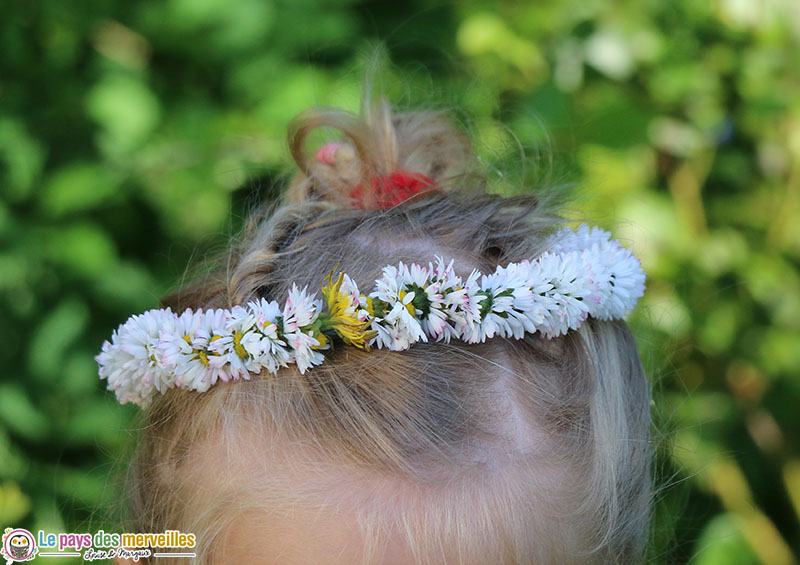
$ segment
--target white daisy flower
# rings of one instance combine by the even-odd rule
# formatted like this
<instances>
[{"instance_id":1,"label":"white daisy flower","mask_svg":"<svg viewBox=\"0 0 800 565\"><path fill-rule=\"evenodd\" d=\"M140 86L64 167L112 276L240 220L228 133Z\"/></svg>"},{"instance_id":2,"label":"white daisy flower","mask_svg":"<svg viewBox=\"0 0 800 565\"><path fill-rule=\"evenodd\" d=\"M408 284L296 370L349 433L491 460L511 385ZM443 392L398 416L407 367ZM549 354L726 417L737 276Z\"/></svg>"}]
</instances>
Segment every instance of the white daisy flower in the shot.
<instances>
[{"instance_id":1,"label":"white daisy flower","mask_svg":"<svg viewBox=\"0 0 800 565\"><path fill-rule=\"evenodd\" d=\"M430 262L427 267L413 263L407 266L400 262L396 274L392 272L386 286L391 292L385 301L394 308L398 302L402 302L407 308L414 319L418 321L424 334L433 338L439 338L448 328L448 302L442 292L449 289L442 284L451 284L452 280L440 278L443 276L452 278L452 261L449 270L440 258L436 268ZM409 332L395 331L398 340L393 347L401 347L400 344L416 335L416 325L410 322ZM403 314L402 319L407 318ZM454 332L448 331L448 335Z\"/></svg>"},{"instance_id":2,"label":"white daisy flower","mask_svg":"<svg viewBox=\"0 0 800 565\"><path fill-rule=\"evenodd\" d=\"M248 303L248 307L236 306L232 308L224 336L209 344L209 350L217 353L219 357L209 357L210 364L221 365L228 363L227 369L232 379L249 379L251 374L259 374L264 367L274 374L279 367L288 365L290 357L286 344L277 337L277 319L282 314L277 302L269 302L262 298L258 301Z\"/></svg>"},{"instance_id":3,"label":"white daisy flower","mask_svg":"<svg viewBox=\"0 0 800 565\"><path fill-rule=\"evenodd\" d=\"M377 298L391 306L403 299L398 295L403 288L403 282L399 275L398 267L392 265L388 265L382 269L382 276L375 281L375 288L369 297ZM401 261L400 268L404 267Z\"/></svg>"},{"instance_id":4,"label":"white daisy flower","mask_svg":"<svg viewBox=\"0 0 800 565\"><path fill-rule=\"evenodd\" d=\"M249 309L254 313L255 319L254 329L246 344L243 340L243 345L251 354L259 366L266 367L271 373L276 373L279 367L286 367L291 360L291 353L286 342L279 337L279 325L282 312L280 307L276 301L269 301L262 298L257 301L248 303Z\"/></svg>"},{"instance_id":5,"label":"white daisy flower","mask_svg":"<svg viewBox=\"0 0 800 565\"><path fill-rule=\"evenodd\" d=\"M369 343L370 346L374 346L380 349L386 348L390 349L395 340L389 328L386 327L382 324L380 319L375 319L370 327L372 330L376 331L376 335Z\"/></svg>"},{"instance_id":6,"label":"white daisy flower","mask_svg":"<svg viewBox=\"0 0 800 565\"><path fill-rule=\"evenodd\" d=\"M434 280L422 287L422 294L427 311L419 311L419 318L423 330L429 337L438 338L446 328L448 316L447 317L445 299L441 291L441 281ZM414 298L418 298L416 291Z\"/></svg>"},{"instance_id":7,"label":"white daisy flower","mask_svg":"<svg viewBox=\"0 0 800 565\"><path fill-rule=\"evenodd\" d=\"M220 355L209 348L209 344L224 335L229 311L219 309L194 312L189 308L177 318L174 327L162 331L158 346L164 365L170 367L174 373L176 386L204 392L219 379L225 381L231 377L224 363L218 360L211 364L212 358Z\"/></svg>"},{"instance_id":8,"label":"white daisy flower","mask_svg":"<svg viewBox=\"0 0 800 565\"><path fill-rule=\"evenodd\" d=\"M409 311L409 307L413 309L412 301L414 297L414 292L408 292L401 301L396 302L389 313L383 318L376 318L371 327L379 333L374 342L379 348L384 347L396 351L401 351L407 349L413 344L419 341L428 341L420 323Z\"/></svg>"},{"instance_id":9,"label":"white daisy flower","mask_svg":"<svg viewBox=\"0 0 800 565\"><path fill-rule=\"evenodd\" d=\"M139 315L132 316L112 334L111 342L104 341L101 352L95 358L99 366L99 375L101 379L107 379L109 389L114 391L119 402L123 404L129 402L146 405L156 391L162 391L173 386L174 376L170 369L163 364L157 348L161 331L172 326L177 318L168 308L150 310Z\"/></svg>"},{"instance_id":10,"label":"white daisy flower","mask_svg":"<svg viewBox=\"0 0 800 565\"><path fill-rule=\"evenodd\" d=\"M496 279L488 285L494 295L492 311L503 319L505 323L500 327L503 331L502 335L520 340L526 332L531 333L536 331L536 327L545 317L531 287L531 277L532 271L530 262L524 261L510 264L506 267L499 267L495 273Z\"/></svg>"},{"instance_id":11,"label":"white daisy flower","mask_svg":"<svg viewBox=\"0 0 800 565\"><path fill-rule=\"evenodd\" d=\"M314 337L313 330L308 329L317 319L322 308L322 301L314 299L316 295L307 293L307 287L300 289L294 284L289 293L283 312L283 338L289 347L290 360L296 363L301 374L310 367L322 363L324 356L313 348L320 348L320 341Z\"/></svg>"},{"instance_id":12,"label":"white daisy flower","mask_svg":"<svg viewBox=\"0 0 800 565\"><path fill-rule=\"evenodd\" d=\"M422 287L428 278L428 270L413 263L410 268L400 262L397 267L391 265L384 267L382 277L376 281L375 290L369 295L387 304L390 312L384 314L383 318L375 317L370 328L377 331L377 335L371 343L379 348L386 347L392 350L399 351L407 349L412 344L420 340L428 341L419 320L415 317L417 313L413 303L415 292L407 289L407 285L416 284Z\"/></svg>"},{"instance_id":13,"label":"white daisy flower","mask_svg":"<svg viewBox=\"0 0 800 565\"><path fill-rule=\"evenodd\" d=\"M582 224L575 231L567 227L563 227L547 239L547 250L551 253L564 253L572 251L582 251L598 245L603 245L611 240L611 233L598 227L592 227Z\"/></svg>"},{"instance_id":14,"label":"white daisy flower","mask_svg":"<svg viewBox=\"0 0 800 565\"><path fill-rule=\"evenodd\" d=\"M562 253L570 251L582 251L586 262L592 265L593 277L593 293L589 298L591 302L590 315L605 320L623 317L643 294L644 290L645 275L638 260L629 250L622 247L617 240L613 240L609 231L582 225L574 232L568 228L563 228L550 238L552 252Z\"/></svg>"},{"instance_id":15,"label":"white daisy flower","mask_svg":"<svg viewBox=\"0 0 800 565\"><path fill-rule=\"evenodd\" d=\"M351 300L350 306L346 310L346 315L355 315L356 319L363 323L373 318L369 311L371 307L369 298L361 293L356 284L347 274L343 274L343 280L340 288L341 292L345 293Z\"/></svg>"},{"instance_id":16,"label":"white daisy flower","mask_svg":"<svg viewBox=\"0 0 800 565\"><path fill-rule=\"evenodd\" d=\"M426 286L428 284L429 274L429 269L421 265L414 263L406 267L401 261L398 266L398 275L399 281L409 288L413 284L415 284L421 288Z\"/></svg>"},{"instance_id":17,"label":"white daisy flower","mask_svg":"<svg viewBox=\"0 0 800 565\"><path fill-rule=\"evenodd\" d=\"M593 259L601 272L599 284L602 291L596 305L592 310L591 315L599 319L607 320L623 318L628 311L632 310L639 298L643 296L645 285L645 275L641 267L639 259L634 256L631 251L620 246L609 244L602 254L593 255Z\"/></svg>"},{"instance_id":18,"label":"white daisy flower","mask_svg":"<svg viewBox=\"0 0 800 565\"><path fill-rule=\"evenodd\" d=\"M453 266L453 260L446 264L442 258L437 256L434 263L429 263L428 269L430 281L424 289L429 307L429 312L421 318L423 329L428 336L447 343L453 338L458 338L460 334L458 327L459 321L464 315L460 312L465 300L465 291L461 286L461 277L455 273Z\"/></svg>"},{"instance_id":19,"label":"white daisy flower","mask_svg":"<svg viewBox=\"0 0 800 565\"><path fill-rule=\"evenodd\" d=\"M545 293L546 299L539 302L547 308L544 325L540 329L548 338L564 334L570 329L576 329L587 318L589 311L589 300L595 286L592 280L592 271L586 260L586 255L573 251L561 254L545 253L537 259L540 269L539 275L553 287Z\"/></svg>"},{"instance_id":20,"label":"white daisy flower","mask_svg":"<svg viewBox=\"0 0 800 565\"><path fill-rule=\"evenodd\" d=\"M304 333L299 330L294 332L285 334L286 341L291 349L292 360L296 363L301 374L304 374L306 370L312 366L321 364L324 359L322 354L313 348L320 345L318 340L313 336L313 332Z\"/></svg>"},{"instance_id":21,"label":"white daisy flower","mask_svg":"<svg viewBox=\"0 0 800 565\"><path fill-rule=\"evenodd\" d=\"M289 291L286 303L283 312L283 324L285 333L295 332L314 323L318 317L320 311L322 307L322 300L316 300L315 294L307 292L307 286L300 290L294 283L292 287Z\"/></svg>"},{"instance_id":22,"label":"white daisy flower","mask_svg":"<svg viewBox=\"0 0 800 565\"><path fill-rule=\"evenodd\" d=\"M356 284L347 274L343 274L342 283L339 290L350 298L353 309L352 313L349 308L346 314L352 314L356 313L356 309L363 309L368 307L367 297L361 294Z\"/></svg>"},{"instance_id":23,"label":"white daisy flower","mask_svg":"<svg viewBox=\"0 0 800 565\"><path fill-rule=\"evenodd\" d=\"M460 335L463 340L469 343L476 343L480 341L481 309L481 301L485 299L485 295L481 293L482 290L479 282L483 275L476 268L471 273L463 284L464 296L460 306L452 315L456 321L456 326L460 331Z\"/></svg>"}]
</instances>

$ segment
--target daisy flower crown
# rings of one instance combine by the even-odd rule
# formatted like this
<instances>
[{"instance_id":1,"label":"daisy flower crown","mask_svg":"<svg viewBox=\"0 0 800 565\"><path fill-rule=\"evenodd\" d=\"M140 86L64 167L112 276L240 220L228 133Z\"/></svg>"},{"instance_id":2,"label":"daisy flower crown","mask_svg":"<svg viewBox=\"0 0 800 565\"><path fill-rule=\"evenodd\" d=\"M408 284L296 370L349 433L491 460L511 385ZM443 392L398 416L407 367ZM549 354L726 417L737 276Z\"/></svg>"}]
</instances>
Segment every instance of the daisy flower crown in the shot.
<instances>
[{"instance_id":1,"label":"daisy flower crown","mask_svg":"<svg viewBox=\"0 0 800 565\"><path fill-rule=\"evenodd\" d=\"M474 270L465 278L455 273L453 262L438 257L427 265L401 263L384 267L370 294L363 294L348 274L328 275L321 289L321 297L293 285L284 304L262 298L234 308L173 312L168 308L151 310L131 317L116 330L96 357L100 374L121 403L132 402L145 407L157 393L176 387L203 392L219 381L235 381L295 364L301 374L324 361L323 353L337 340L366 350L373 346L402 352L418 342L461 340L473 344L496 336L519 339L526 334L538 332L550 339L580 327L589 316L603 320L622 319L643 294L645 278L639 259L612 238L609 232L583 225L574 231L565 227L548 239L548 251L534 259L500 266L490 275Z\"/></svg>"}]
</instances>

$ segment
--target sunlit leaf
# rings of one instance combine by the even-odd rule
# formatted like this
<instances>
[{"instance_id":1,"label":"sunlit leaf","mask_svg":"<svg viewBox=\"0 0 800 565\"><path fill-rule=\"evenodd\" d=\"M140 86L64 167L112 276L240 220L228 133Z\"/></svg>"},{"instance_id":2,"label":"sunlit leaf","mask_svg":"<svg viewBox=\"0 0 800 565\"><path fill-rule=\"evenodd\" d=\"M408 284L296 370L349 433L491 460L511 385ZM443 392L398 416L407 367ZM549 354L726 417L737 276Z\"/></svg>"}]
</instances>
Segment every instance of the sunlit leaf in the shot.
<instances>
[{"instance_id":1,"label":"sunlit leaf","mask_svg":"<svg viewBox=\"0 0 800 565\"><path fill-rule=\"evenodd\" d=\"M44 414L34 405L26 391L19 383L0 383L0 420L13 432L29 440L39 441L45 438L49 431L48 421Z\"/></svg>"},{"instance_id":2,"label":"sunlit leaf","mask_svg":"<svg viewBox=\"0 0 800 565\"><path fill-rule=\"evenodd\" d=\"M51 381L51 386L56 383L59 371L70 346L82 335L89 320L89 312L85 303L79 299L70 297L65 299L52 310L46 313L38 325L32 339L28 353L30 370L38 379Z\"/></svg>"},{"instance_id":3,"label":"sunlit leaf","mask_svg":"<svg viewBox=\"0 0 800 565\"><path fill-rule=\"evenodd\" d=\"M757 558L750 548L740 529L736 517L730 514L720 514L712 519L706 526L697 542L693 562L699 565L750 565L758 562Z\"/></svg>"},{"instance_id":4,"label":"sunlit leaf","mask_svg":"<svg viewBox=\"0 0 800 565\"><path fill-rule=\"evenodd\" d=\"M112 173L107 169L93 164L77 163L60 170L50 177L44 187L40 196L43 208L49 213L55 215L62 215L67 213L89 209L103 202L117 191L119 184L118 176Z\"/></svg>"},{"instance_id":5,"label":"sunlit leaf","mask_svg":"<svg viewBox=\"0 0 800 565\"><path fill-rule=\"evenodd\" d=\"M49 231L48 254L53 261L66 267L72 271L88 277L97 277L109 269L113 269L118 257L114 245L108 234L95 224L86 222L75 222L60 230Z\"/></svg>"},{"instance_id":6,"label":"sunlit leaf","mask_svg":"<svg viewBox=\"0 0 800 565\"><path fill-rule=\"evenodd\" d=\"M40 173L44 158L44 151L39 142L32 138L23 124L16 120L9 119L0 115L0 162L4 165L0 170L0 190L5 197L14 200L22 199L30 193Z\"/></svg>"},{"instance_id":7,"label":"sunlit leaf","mask_svg":"<svg viewBox=\"0 0 800 565\"><path fill-rule=\"evenodd\" d=\"M17 483L10 481L6 481L0 484L0 524L13 524L17 522L27 514L31 508L31 502L29 497L21 491Z\"/></svg>"},{"instance_id":8,"label":"sunlit leaf","mask_svg":"<svg viewBox=\"0 0 800 565\"><path fill-rule=\"evenodd\" d=\"M146 140L158 124L161 112L159 100L145 82L132 76L119 73L112 73L102 78L88 94L86 102L89 115L101 125L104 131L97 142L108 155L113 157L131 150Z\"/></svg>"}]
</instances>

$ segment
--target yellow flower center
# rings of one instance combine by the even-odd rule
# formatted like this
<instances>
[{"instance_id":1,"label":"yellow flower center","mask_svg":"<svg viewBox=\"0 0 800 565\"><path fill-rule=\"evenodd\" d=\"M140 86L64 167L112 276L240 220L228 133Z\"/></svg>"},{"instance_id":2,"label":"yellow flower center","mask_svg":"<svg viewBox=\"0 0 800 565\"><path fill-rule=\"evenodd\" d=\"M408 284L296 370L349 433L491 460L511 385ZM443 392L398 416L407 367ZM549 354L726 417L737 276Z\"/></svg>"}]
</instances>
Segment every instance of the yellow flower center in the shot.
<instances>
[{"instance_id":1,"label":"yellow flower center","mask_svg":"<svg viewBox=\"0 0 800 565\"><path fill-rule=\"evenodd\" d=\"M313 349L319 349L323 348L328 345L328 340L327 336L323 333L318 333L320 334L315 335L315 340L316 338L319 343L319 345L313 346L310 347Z\"/></svg>"},{"instance_id":2,"label":"yellow flower center","mask_svg":"<svg viewBox=\"0 0 800 565\"><path fill-rule=\"evenodd\" d=\"M409 313L414 317L416 313L416 309L413 305L413 301L409 301L409 303L404 305ZM404 301L405 297L407 296L408 292L404 290L400 290L399 295L401 302Z\"/></svg>"},{"instance_id":3,"label":"yellow flower center","mask_svg":"<svg viewBox=\"0 0 800 565\"><path fill-rule=\"evenodd\" d=\"M233 338L234 350L240 358L244 359L248 357L248 355L244 347L242 346L241 341L244 333L239 330L235 330Z\"/></svg>"}]
</instances>

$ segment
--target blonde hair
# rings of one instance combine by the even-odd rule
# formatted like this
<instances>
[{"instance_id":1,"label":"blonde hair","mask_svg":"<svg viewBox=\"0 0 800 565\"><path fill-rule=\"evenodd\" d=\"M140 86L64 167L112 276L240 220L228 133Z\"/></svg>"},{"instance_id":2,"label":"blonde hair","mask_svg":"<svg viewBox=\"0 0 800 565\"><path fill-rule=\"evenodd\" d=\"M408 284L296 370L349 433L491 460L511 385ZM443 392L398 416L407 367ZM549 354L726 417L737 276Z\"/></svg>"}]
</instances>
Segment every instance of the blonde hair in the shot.
<instances>
[{"instance_id":1,"label":"blonde hair","mask_svg":"<svg viewBox=\"0 0 800 565\"><path fill-rule=\"evenodd\" d=\"M534 334L519 341L494 339L480 345L430 343L402 352L335 347L323 365L300 375L293 366L251 381L217 385L204 394L173 389L158 397L148 409L129 480L136 531L179 529L197 533L200 562L215 561L213 549L237 515L250 511L277 512L288 502L315 499L330 505L342 504L323 495L339 490L356 511L365 541L364 562L377 558L387 535L401 536L417 562L518 563L632 563L641 560L650 508L649 390L631 334L624 323L591 320L578 330L551 341ZM488 272L499 265L537 256L544 250L544 239L561 221L539 194L505 198L483 192L469 140L437 112L393 113L385 102L372 107L365 119L328 108L304 112L289 128L289 148L300 170L291 182L285 205L252 215L240 244L231 250L222 266L162 299L173 310L232 306L259 297L282 300L292 283L316 289L335 266L349 274L361 288L371 288L383 265L404 261L429 261L435 254L453 258L466 275L474 267ZM419 195L387 211L352 207L352 187L396 170L419 172L434 180L438 191ZM314 489L291 489L268 471L254 492L233 478L238 459L276 454L290 445L294 469L306 466L317 479ZM308 132L320 127L334 127L343 133L334 163L322 163L305 155ZM209 478L205 462L212 444L221 466L218 490L198 492L195 485ZM346 484L367 485L376 502Z\"/></svg>"}]
</instances>

